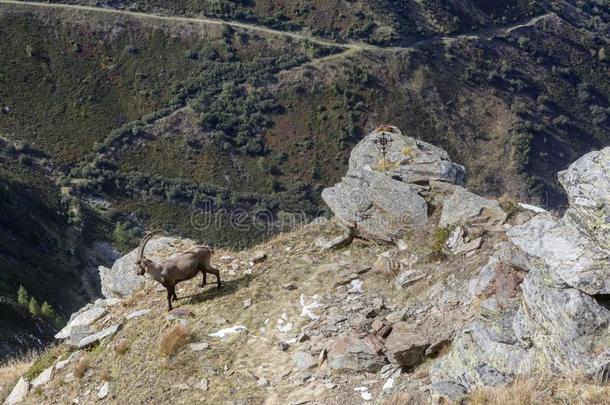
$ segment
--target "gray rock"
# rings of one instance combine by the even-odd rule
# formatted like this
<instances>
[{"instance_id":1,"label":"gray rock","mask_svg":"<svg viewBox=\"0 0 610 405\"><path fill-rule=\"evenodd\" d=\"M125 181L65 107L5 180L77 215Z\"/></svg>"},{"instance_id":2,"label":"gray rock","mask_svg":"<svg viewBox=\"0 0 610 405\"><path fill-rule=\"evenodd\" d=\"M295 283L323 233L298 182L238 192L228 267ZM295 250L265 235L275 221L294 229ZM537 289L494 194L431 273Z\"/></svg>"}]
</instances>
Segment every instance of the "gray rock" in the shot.
<instances>
[{"instance_id":1,"label":"gray rock","mask_svg":"<svg viewBox=\"0 0 610 405\"><path fill-rule=\"evenodd\" d=\"M489 200L472 193L461 187L455 187L454 192L444 200L440 222L440 226L457 225L464 225L483 220L501 224L505 222L507 218L507 214L503 211L497 201Z\"/></svg>"},{"instance_id":2,"label":"gray rock","mask_svg":"<svg viewBox=\"0 0 610 405\"><path fill-rule=\"evenodd\" d=\"M87 347L95 343L100 341L105 338L113 335L119 330L121 325L115 324L98 332L88 336L82 339L76 343L74 345L80 349Z\"/></svg>"},{"instance_id":3,"label":"gray rock","mask_svg":"<svg viewBox=\"0 0 610 405\"><path fill-rule=\"evenodd\" d=\"M319 363L310 353L302 351L298 351L292 354L292 359L296 367L301 370L305 370L313 368Z\"/></svg>"},{"instance_id":4,"label":"gray rock","mask_svg":"<svg viewBox=\"0 0 610 405\"><path fill-rule=\"evenodd\" d=\"M403 288L420 280L426 276L423 272L416 270L408 270L403 272L402 272L394 279L394 283L397 288Z\"/></svg>"},{"instance_id":5,"label":"gray rock","mask_svg":"<svg viewBox=\"0 0 610 405\"><path fill-rule=\"evenodd\" d=\"M126 317L127 320L129 320L140 317L148 315L151 311L147 309L142 309L144 310L140 310L129 313Z\"/></svg>"},{"instance_id":6,"label":"gray rock","mask_svg":"<svg viewBox=\"0 0 610 405\"><path fill-rule=\"evenodd\" d=\"M330 342L327 348L327 359L329 368L337 370L343 370L348 369L358 371L362 371L375 372L379 371L384 364L384 358L378 354L362 340L351 334L343 334Z\"/></svg>"},{"instance_id":7,"label":"gray rock","mask_svg":"<svg viewBox=\"0 0 610 405\"><path fill-rule=\"evenodd\" d=\"M588 153L576 161L566 170L559 173L559 180L565 189L569 199L570 207L566 213L566 218L578 225L578 227L596 239L605 249L610 249L610 147L602 150Z\"/></svg>"},{"instance_id":8,"label":"gray rock","mask_svg":"<svg viewBox=\"0 0 610 405\"><path fill-rule=\"evenodd\" d=\"M385 341L387 358L393 363L398 364L404 367L412 367L418 364L423 360L423 356L429 344L423 337L413 332L413 329L405 322L399 322L393 325L392 331Z\"/></svg>"},{"instance_id":9,"label":"gray rock","mask_svg":"<svg viewBox=\"0 0 610 405\"><path fill-rule=\"evenodd\" d=\"M72 329L81 326L88 326L92 324L103 316L107 313L107 309L100 307L93 306L93 307L83 312L77 314L64 328L55 335L55 339L65 339L71 336Z\"/></svg>"},{"instance_id":10,"label":"gray rock","mask_svg":"<svg viewBox=\"0 0 610 405\"><path fill-rule=\"evenodd\" d=\"M382 253L378 255L376 260L372 267L374 271L388 274L393 272L398 269L400 265L397 261L397 253L395 250L391 250Z\"/></svg>"},{"instance_id":11,"label":"gray rock","mask_svg":"<svg viewBox=\"0 0 610 405\"><path fill-rule=\"evenodd\" d=\"M102 400L103 399L107 397L109 393L109 384L110 383L106 382L99 388L97 395L98 399Z\"/></svg>"},{"instance_id":12,"label":"gray rock","mask_svg":"<svg viewBox=\"0 0 610 405\"><path fill-rule=\"evenodd\" d=\"M428 386L428 390L432 392L436 396L441 398L445 398L453 402L459 403L466 397L467 393L466 388L462 385L454 382L448 381L441 381L432 384ZM436 401L440 403L442 402Z\"/></svg>"},{"instance_id":13,"label":"gray rock","mask_svg":"<svg viewBox=\"0 0 610 405\"><path fill-rule=\"evenodd\" d=\"M137 248L126 255L118 259L110 269L102 266L99 267L101 283L102 293L106 298L124 298L128 297L143 286L147 281L146 277L137 275L136 270ZM193 242L186 239L167 237L163 237L150 240L146 248L146 256L151 259L160 261L178 255L192 246Z\"/></svg>"},{"instance_id":14,"label":"gray rock","mask_svg":"<svg viewBox=\"0 0 610 405\"><path fill-rule=\"evenodd\" d=\"M29 391L30 385L27 380L21 377L9 395L4 401L4 405L11 405L16 404L22 402L25 397Z\"/></svg>"},{"instance_id":15,"label":"gray rock","mask_svg":"<svg viewBox=\"0 0 610 405\"><path fill-rule=\"evenodd\" d=\"M412 183L432 180L458 184L463 184L465 177L465 171L463 166L453 163L446 151L427 143L404 135L395 127L389 127L379 131L374 131L357 144L352 151L349 160L349 173L367 167L382 169L383 163L382 158L374 142L382 131L393 140L388 146L386 163L388 174L392 176L400 177L403 182Z\"/></svg>"},{"instance_id":16,"label":"gray rock","mask_svg":"<svg viewBox=\"0 0 610 405\"><path fill-rule=\"evenodd\" d=\"M316 245L323 251L335 249L339 249L350 245L353 239L352 233L348 230L340 235L330 240L322 237L315 240Z\"/></svg>"},{"instance_id":17,"label":"gray rock","mask_svg":"<svg viewBox=\"0 0 610 405\"><path fill-rule=\"evenodd\" d=\"M195 388L197 388L205 392L208 391L209 387L209 383L208 379L201 379L195 386Z\"/></svg>"},{"instance_id":18,"label":"gray rock","mask_svg":"<svg viewBox=\"0 0 610 405\"><path fill-rule=\"evenodd\" d=\"M415 227L423 226L427 221L427 205L414 186L394 179L387 175L365 168L355 172L351 172L338 184L322 191L322 198L334 213L339 223L345 226L355 234L365 238L385 243L396 241L405 230Z\"/></svg>"},{"instance_id":19,"label":"gray rock","mask_svg":"<svg viewBox=\"0 0 610 405\"><path fill-rule=\"evenodd\" d=\"M36 388L41 387L45 385L50 382L53 376L54 370L54 366L51 366L42 371L31 383L32 387L32 388Z\"/></svg>"},{"instance_id":20,"label":"gray rock","mask_svg":"<svg viewBox=\"0 0 610 405\"><path fill-rule=\"evenodd\" d=\"M550 214L540 214L525 224L511 229L507 234L511 243L523 252L530 263L537 267L543 267L558 275L565 283L590 295L599 294L610 294L610 251L603 249L592 239L564 220L557 220Z\"/></svg>"},{"instance_id":21,"label":"gray rock","mask_svg":"<svg viewBox=\"0 0 610 405\"><path fill-rule=\"evenodd\" d=\"M196 352L206 350L209 348L209 343L205 342L200 342L202 343L195 343L189 344L190 350Z\"/></svg>"}]
</instances>

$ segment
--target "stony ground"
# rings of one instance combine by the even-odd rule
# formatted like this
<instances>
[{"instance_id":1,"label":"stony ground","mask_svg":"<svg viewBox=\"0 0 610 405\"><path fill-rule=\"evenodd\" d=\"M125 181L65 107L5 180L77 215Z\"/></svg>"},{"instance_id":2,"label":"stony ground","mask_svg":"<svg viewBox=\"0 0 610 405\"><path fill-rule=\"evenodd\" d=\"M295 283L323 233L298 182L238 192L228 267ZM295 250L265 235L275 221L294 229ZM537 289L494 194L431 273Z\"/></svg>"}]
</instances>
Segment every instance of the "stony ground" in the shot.
<instances>
[{"instance_id":1,"label":"stony ground","mask_svg":"<svg viewBox=\"0 0 610 405\"><path fill-rule=\"evenodd\" d=\"M320 252L321 237L329 239L339 234L331 223L309 225L297 231L283 235L255 249L238 253L217 251L213 262L221 269L225 286L219 291L212 285L201 290L199 278L182 284L178 291L178 319L168 320L165 293L152 286L109 308L108 314L97 321L98 330L115 323L123 326L115 335L88 349L75 351L66 345L60 345L50 351L52 357L71 360L60 370L56 370L50 382L29 394L25 403L89 403L96 400L100 389L107 381L109 389L105 401L112 403L162 403L170 400L177 403L191 403L199 400L224 403L327 403L375 401L380 402L405 387L424 387L427 383L427 361L402 375L396 366L385 365L377 372L333 370L323 356L335 338L348 332L365 337L380 326L403 320L417 324L430 339L443 340L439 332L451 334L468 320L471 303L464 292L467 282L486 260L493 247L495 236L489 236L482 248L470 257L452 256L440 263L429 258L429 241L432 231L413 231L397 249L378 260L378 255L388 251L389 247L356 240L347 248ZM159 354L161 335L177 323L185 323L190 333L189 342L168 358ZM404 287L397 287L394 283L400 261L404 267L418 269L421 278ZM208 335L236 325L244 325L248 330L222 339ZM86 358L90 365L81 378L73 376L80 358ZM114 345L123 340L130 346L124 354L116 353ZM251 260L258 251L266 253L266 260L254 265ZM151 311L127 321L128 315L142 310ZM203 380L207 380L206 389L198 388Z\"/></svg>"}]
</instances>

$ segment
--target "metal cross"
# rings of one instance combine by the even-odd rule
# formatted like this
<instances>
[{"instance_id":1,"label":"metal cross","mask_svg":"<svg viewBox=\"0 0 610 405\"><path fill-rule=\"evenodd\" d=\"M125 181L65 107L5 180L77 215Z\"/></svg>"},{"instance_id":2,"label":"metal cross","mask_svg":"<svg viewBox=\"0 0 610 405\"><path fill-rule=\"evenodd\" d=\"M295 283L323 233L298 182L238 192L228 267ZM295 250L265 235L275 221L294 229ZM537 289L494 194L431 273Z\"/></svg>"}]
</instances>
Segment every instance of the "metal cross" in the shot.
<instances>
[{"instance_id":1,"label":"metal cross","mask_svg":"<svg viewBox=\"0 0 610 405\"><path fill-rule=\"evenodd\" d=\"M373 142L382 155L383 157L384 170L387 175L387 162L386 157L388 150L389 145L394 141L392 138L387 136L386 132L381 132L381 134L377 136L377 138L373 140Z\"/></svg>"}]
</instances>

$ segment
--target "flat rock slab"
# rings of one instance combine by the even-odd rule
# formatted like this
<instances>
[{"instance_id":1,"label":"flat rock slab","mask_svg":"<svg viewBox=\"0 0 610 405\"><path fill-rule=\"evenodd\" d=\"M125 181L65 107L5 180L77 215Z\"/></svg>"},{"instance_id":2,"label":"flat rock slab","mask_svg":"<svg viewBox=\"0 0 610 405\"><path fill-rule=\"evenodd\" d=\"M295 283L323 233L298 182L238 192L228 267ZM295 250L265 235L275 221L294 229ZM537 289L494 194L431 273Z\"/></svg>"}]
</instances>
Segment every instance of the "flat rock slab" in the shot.
<instances>
[{"instance_id":1,"label":"flat rock slab","mask_svg":"<svg viewBox=\"0 0 610 405\"><path fill-rule=\"evenodd\" d=\"M32 388L37 388L46 385L52 379L54 370L54 366L51 366L41 372L32 382Z\"/></svg>"},{"instance_id":2,"label":"flat rock slab","mask_svg":"<svg viewBox=\"0 0 610 405\"><path fill-rule=\"evenodd\" d=\"M196 316L195 315L191 310L184 308L176 308L169 312L169 313L166 317L166 319L170 321L173 320L182 319L186 319L192 317Z\"/></svg>"},{"instance_id":3,"label":"flat rock slab","mask_svg":"<svg viewBox=\"0 0 610 405\"><path fill-rule=\"evenodd\" d=\"M94 334L88 336L84 338L74 345L80 349L87 347L95 343L100 341L105 338L113 335L120 329L121 325L119 324L115 324Z\"/></svg>"},{"instance_id":4,"label":"flat rock slab","mask_svg":"<svg viewBox=\"0 0 610 405\"><path fill-rule=\"evenodd\" d=\"M209 348L209 343L205 342L200 342L202 343L195 343L189 344L190 350L196 352L206 350Z\"/></svg>"},{"instance_id":5,"label":"flat rock slab","mask_svg":"<svg viewBox=\"0 0 610 405\"><path fill-rule=\"evenodd\" d=\"M21 377L9 395L4 402L5 405L11 405L16 404L22 402L25 397L29 391L30 385L27 380Z\"/></svg>"},{"instance_id":6,"label":"flat rock slab","mask_svg":"<svg viewBox=\"0 0 610 405\"><path fill-rule=\"evenodd\" d=\"M151 311L147 309L145 309L141 310L132 312L126 316L126 319L129 320L147 315L151 312Z\"/></svg>"},{"instance_id":7,"label":"flat rock slab","mask_svg":"<svg viewBox=\"0 0 610 405\"><path fill-rule=\"evenodd\" d=\"M65 339L70 337L71 335L72 328L79 326L88 326L92 324L103 316L108 312L106 308L94 306L94 307L79 314L73 319L59 332L55 336L56 339Z\"/></svg>"},{"instance_id":8,"label":"flat rock slab","mask_svg":"<svg viewBox=\"0 0 610 405\"><path fill-rule=\"evenodd\" d=\"M305 370L313 368L319 363L310 353L302 351L298 351L292 354L292 359L296 367L301 370Z\"/></svg>"}]
</instances>

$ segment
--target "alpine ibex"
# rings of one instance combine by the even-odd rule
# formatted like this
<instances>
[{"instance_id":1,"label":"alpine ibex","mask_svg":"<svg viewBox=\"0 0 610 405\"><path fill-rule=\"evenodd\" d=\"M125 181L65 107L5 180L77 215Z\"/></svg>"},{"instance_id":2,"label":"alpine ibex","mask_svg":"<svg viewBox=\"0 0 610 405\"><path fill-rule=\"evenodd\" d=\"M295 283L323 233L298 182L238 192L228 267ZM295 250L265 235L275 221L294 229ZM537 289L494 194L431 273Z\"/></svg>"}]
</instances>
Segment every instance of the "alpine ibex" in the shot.
<instances>
[{"instance_id":1,"label":"alpine ibex","mask_svg":"<svg viewBox=\"0 0 610 405\"><path fill-rule=\"evenodd\" d=\"M158 231L154 231L149 233L144 237L139 246L137 265L139 275L143 275L147 273L156 281L163 285L167 289L168 311L173 310L172 301L178 299L175 292L175 286L180 282L192 279L200 272L203 274L202 288L206 285L206 275L208 272L215 275L217 279L217 287L221 289L221 282L218 270L212 267L210 262L213 251L210 247L201 245L195 246L175 258L167 259L159 263L153 261L144 256L144 250L148 242Z\"/></svg>"}]
</instances>

